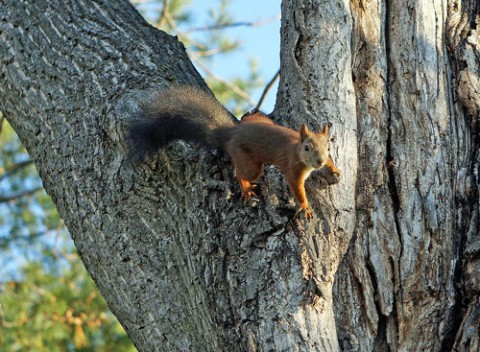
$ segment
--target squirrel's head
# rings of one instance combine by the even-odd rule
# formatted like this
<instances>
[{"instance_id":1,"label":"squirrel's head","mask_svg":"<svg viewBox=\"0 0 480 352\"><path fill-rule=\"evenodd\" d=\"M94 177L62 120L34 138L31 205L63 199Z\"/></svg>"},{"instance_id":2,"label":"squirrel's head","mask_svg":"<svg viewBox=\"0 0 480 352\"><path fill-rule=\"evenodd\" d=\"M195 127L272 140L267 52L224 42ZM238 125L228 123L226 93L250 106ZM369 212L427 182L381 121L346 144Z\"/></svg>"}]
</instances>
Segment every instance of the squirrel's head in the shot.
<instances>
[{"instance_id":1,"label":"squirrel's head","mask_svg":"<svg viewBox=\"0 0 480 352\"><path fill-rule=\"evenodd\" d=\"M328 124L326 124L321 132L314 132L309 130L305 124L302 124L299 130L301 141L299 145L299 155L301 160L308 166L314 169L318 169L324 166L329 157L328 144Z\"/></svg>"}]
</instances>

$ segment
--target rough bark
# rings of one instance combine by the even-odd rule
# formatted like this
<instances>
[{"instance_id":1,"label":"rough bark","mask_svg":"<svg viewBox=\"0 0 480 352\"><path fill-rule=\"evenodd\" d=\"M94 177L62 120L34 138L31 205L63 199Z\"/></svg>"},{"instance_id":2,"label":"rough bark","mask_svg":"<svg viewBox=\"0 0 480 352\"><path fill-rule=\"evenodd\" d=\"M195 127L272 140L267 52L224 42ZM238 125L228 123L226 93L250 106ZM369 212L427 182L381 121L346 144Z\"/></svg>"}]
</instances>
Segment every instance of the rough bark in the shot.
<instances>
[{"instance_id":1,"label":"rough bark","mask_svg":"<svg viewBox=\"0 0 480 352\"><path fill-rule=\"evenodd\" d=\"M303 310L316 309L318 320L309 322L305 327L309 330L311 343L304 350L334 351L338 348L333 311L332 288L335 273L353 235L355 223L355 194L351 190L355 189L357 164L356 111L351 68L351 19L349 2L340 0L335 2L307 1L296 2L286 1L282 2L281 55L281 73L276 107L273 116L293 126L297 126L304 120L317 130L326 123L331 123L330 134L332 140L331 153L335 161L341 166L342 174L339 184L324 191L319 191L319 185L315 181L315 176L307 186L307 192L313 200L320 222L309 224L307 234L300 237L306 249L306 257L309 261L304 263L304 268L315 281L320 290L318 298L309 306L302 307L299 311ZM317 345L315 340L318 333L331 342L325 345Z\"/></svg>"},{"instance_id":2,"label":"rough bark","mask_svg":"<svg viewBox=\"0 0 480 352\"><path fill-rule=\"evenodd\" d=\"M202 80L189 61L180 42L150 27L126 1L32 1L6 0L0 3L0 108L17 131L36 164L48 193L52 196L73 237L81 257L110 306L140 351L332 351L341 350L370 351L479 351L479 229L479 76L478 5L473 1L422 0L404 3L365 1L284 1L282 8L281 79L274 116L281 123L297 128L302 121L317 129L327 121L332 123L332 155L343 172L339 183L329 187L329 174L314 175L307 182L307 192L317 216L310 223L292 221L291 196L278 170L269 167L260 183L261 199L255 207L242 206L229 161L217 152L197 150L181 142L173 144L144 166L134 167L126 161L125 121L136 118L139 101L148 100L154 90L177 82L205 87Z\"/></svg>"},{"instance_id":3,"label":"rough bark","mask_svg":"<svg viewBox=\"0 0 480 352\"><path fill-rule=\"evenodd\" d=\"M478 150L479 86L478 5L450 1L368 2L352 1L354 51L353 70L357 103L359 162L356 202L356 232L348 253L338 272L334 291L337 326L342 349L356 351L452 351L479 351L479 281L471 275L478 266L479 243Z\"/></svg>"},{"instance_id":4,"label":"rough bark","mask_svg":"<svg viewBox=\"0 0 480 352\"><path fill-rule=\"evenodd\" d=\"M261 187L262 199L256 207L246 207L240 201L230 162L212 151L198 151L182 143L175 143L148 164L136 168L126 162L125 121L136 118L139 101L148 100L154 90L172 83L203 84L178 41L146 25L129 4L123 1L60 1L4 1L1 6L1 109L19 134L36 164L47 191L52 197L74 240L82 259L110 306L140 351L181 350L185 351L256 350L336 350L338 346L334 326L331 291L334 272L351 234L335 225L336 217L346 224L353 213L335 209L331 199L324 207L320 189L309 196L319 216L309 224L292 220L293 203L282 177L271 168ZM327 184L318 175L309 185Z\"/></svg>"}]
</instances>

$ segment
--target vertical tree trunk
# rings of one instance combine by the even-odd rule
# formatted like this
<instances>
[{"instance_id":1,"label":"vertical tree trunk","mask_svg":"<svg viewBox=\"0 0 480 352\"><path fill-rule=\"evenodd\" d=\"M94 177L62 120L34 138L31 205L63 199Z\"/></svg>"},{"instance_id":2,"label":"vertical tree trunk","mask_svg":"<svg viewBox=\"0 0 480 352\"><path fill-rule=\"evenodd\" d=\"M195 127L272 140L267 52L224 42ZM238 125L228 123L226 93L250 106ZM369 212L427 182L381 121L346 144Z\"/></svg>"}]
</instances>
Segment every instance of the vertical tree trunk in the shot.
<instances>
[{"instance_id":1,"label":"vertical tree trunk","mask_svg":"<svg viewBox=\"0 0 480 352\"><path fill-rule=\"evenodd\" d=\"M309 1L283 1L282 7L281 50L281 76L274 115L285 124L290 124L294 129L305 121L318 131L326 123L331 123L330 138L335 141L331 147L331 154L343 171L339 184L324 191L314 175L307 183L307 192L313 200L317 213L318 219L308 225L300 238L306 251L304 256L303 269L314 282L318 290L311 304L298 307L299 312L310 314L313 310L318 318L306 325L310 335L310 343L298 348L302 350L337 351L338 347L333 311L332 289L334 276L354 231L355 220L355 188L357 172L356 104L352 79L351 62L351 33L352 27L349 1L338 0L333 2ZM319 341L328 341L320 345L316 341L316 335L320 336Z\"/></svg>"},{"instance_id":2,"label":"vertical tree trunk","mask_svg":"<svg viewBox=\"0 0 480 352\"><path fill-rule=\"evenodd\" d=\"M261 183L262 199L256 207L246 207L241 203L229 161L209 152L195 150L177 142L146 165L134 167L125 161L125 121L137 118L139 103L151 98L152 92L173 82L196 85L202 84L178 41L146 25L129 4L123 1L31 1L6 1L1 4L0 34L2 66L0 76L1 109L15 128L35 161L46 189L54 200L71 233L82 259L113 311L140 351L268 350L289 351L319 349L326 351L338 349L332 305L331 289L334 273L353 231L353 196L345 208L335 209L336 197L343 202L347 193L327 193L327 183L319 176L310 181L310 198L319 216L310 223L292 220L293 211L285 206L293 203L284 181L277 171L269 168L266 181ZM348 68L348 59L343 58L343 67ZM312 185L320 185L324 190L315 190Z\"/></svg>"},{"instance_id":3,"label":"vertical tree trunk","mask_svg":"<svg viewBox=\"0 0 480 352\"><path fill-rule=\"evenodd\" d=\"M343 172L339 183L332 186L329 173L319 173L307 181L307 192L317 216L310 222L292 221L291 196L277 170L269 167L260 183L261 201L254 207L242 206L229 161L218 153L197 150L176 142L147 164L136 167L126 162L125 121L137 118L139 102L150 99L155 89L177 83L205 86L185 54L182 44L147 25L127 1L29 1L7 0L0 3L0 107L21 137L36 164L46 188L68 226L83 261L111 307L140 351L295 351L478 350L479 306L479 188L478 184L479 108L478 79L479 75L478 4L473 1L427 0L406 2L284 1L282 5L281 79L274 118L297 129L302 121L317 129L331 122L332 156Z\"/></svg>"},{"instance_id":4,"label":"vertical tree trunk","mask_svg":"<svg viewBox=\"0 0 480 352\"><path fill-rule=\"evenodd\" d=\"M480 350L478 331L479 326L478 279L471 276L475 267L478 271L479 240L478 209L479 84L478 7L465 1L381 2L352 1L354 51L353 72L357 102L359 165L356 192L356 232L348 253L337 274L334 292L337 324L342 349L364 351L419 351Z\"/></svg>"}]
</instances>

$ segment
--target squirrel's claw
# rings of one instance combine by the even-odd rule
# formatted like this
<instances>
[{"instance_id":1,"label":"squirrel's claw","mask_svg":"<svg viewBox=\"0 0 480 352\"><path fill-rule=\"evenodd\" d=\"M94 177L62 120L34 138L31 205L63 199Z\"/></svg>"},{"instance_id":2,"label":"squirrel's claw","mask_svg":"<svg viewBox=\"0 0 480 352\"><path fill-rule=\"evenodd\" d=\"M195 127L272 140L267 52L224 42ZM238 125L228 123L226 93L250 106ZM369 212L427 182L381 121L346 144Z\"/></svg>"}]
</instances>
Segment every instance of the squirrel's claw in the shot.
<instances>
[{"instance_id":1,"label":"squirrel's claw","mask_svg":"<svg viewBox=\"0 0 480 352\"><path fill-rule=\"evenodd\" d=\"M305 219L309 220L313 218L313 212L312 208L308 205L301 205L299 209L297 211L294 216L294 218L298 218L302 212L303 214L304 212Z\"/></svg>"},{"instance_id":2,"label":"squirrel's claw","mask_svg":"<svg viewBox=\"0 0 480 352\"><path fill-rule=\"evenodd\" d=\"M243 191L241 197L241 198L244 202L244 204L247 204L250 200L253 197L257 199L259 199L258 195L250 188L248 189Z\"/></svg>"},{"instance_id":3,"label":"squirrel's claw","mask_svg":"<svg viewBox=\"0 0 480 352\"><path fill-rule=\"evenodd\" d=\"M247 204L250 200L253 197L257 199L259 199L259 198L253 190L253 188L257 185L252 185L249 181L241 179L239 179L240 186L241 190L241 199L243 200L244 204Z\"/></svg>"}]
</instances>

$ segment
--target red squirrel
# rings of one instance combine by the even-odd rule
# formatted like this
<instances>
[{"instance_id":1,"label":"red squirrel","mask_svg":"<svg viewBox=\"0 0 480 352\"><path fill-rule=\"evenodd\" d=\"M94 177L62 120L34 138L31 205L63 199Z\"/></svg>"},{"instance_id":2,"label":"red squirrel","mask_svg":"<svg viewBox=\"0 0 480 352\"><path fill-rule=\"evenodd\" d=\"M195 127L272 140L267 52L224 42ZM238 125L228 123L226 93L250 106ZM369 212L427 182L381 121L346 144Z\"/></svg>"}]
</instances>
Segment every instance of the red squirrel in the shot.
<instances>
[{"instance_id":1,"label":"red squirrel","mask_svg":"<svg viewBox=\"0 0 480 352\"><path fill-rule=\"evenodd\" d=\"M328 125L325 125L321 132L311 132L303 123L298 131L275 124L270 118L259 112L245 115L239 124L235 117L211 95L201 90L188 86L175 86L158 92L151 103L142 106L142 116L129 125L129 135L131 143L131 154L134 159L142 161L146 155L150 155L173 140L180 139L223 150L231 157L234 167L234 173L242 192L241 197L246 204L253 196L258 198L254 192L252 183L256 181L262 173L264 164L268 163L276 165L285 177L299 207L296 214L304 212L306 218L311 218L313 213L306 196L304 183L312 171L325 167L339 177L340 171L333 163L328 150Z\"/></svg>"}]
</instances>

